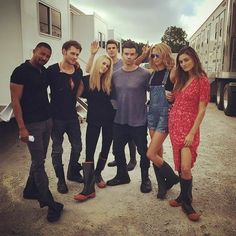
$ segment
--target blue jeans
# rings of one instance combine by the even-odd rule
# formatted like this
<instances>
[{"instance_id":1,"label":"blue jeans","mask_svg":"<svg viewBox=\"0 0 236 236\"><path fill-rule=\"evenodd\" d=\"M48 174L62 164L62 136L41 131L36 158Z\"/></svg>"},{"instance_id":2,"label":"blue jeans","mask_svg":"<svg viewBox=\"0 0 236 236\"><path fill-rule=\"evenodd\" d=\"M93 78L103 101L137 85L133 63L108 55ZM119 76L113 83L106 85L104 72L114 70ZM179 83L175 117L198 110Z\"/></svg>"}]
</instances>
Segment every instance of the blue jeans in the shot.
<instances>
[{"instance_id":1,"label":"blue jeans","mask_svg":"<svg viewBox=\"0 0 236 236\"><path fill-rule=\"evenodd\" d=\"M45 164L46 155L50 138L51 131L52 127L52 120L50 119L45 121L37 122L26 124L26 127L29 132L29 134L34 136L35 139L34 142L29 142L27 143L29 151L31 155L31 164L29 177L34 179L35 184L39 192L40 197L39 200L47 205L51 198L49 190L49 184L48 177L45 171L44 162Z\"/></svg>"},{"instance_id":2,"label":"blue jeans","mask_svg":"<svg viewBox=\"0 0 236 236\"><path fill-rule=\"evenodd\" d=\"M114 124L113 129L113 148L117 165L117 173L122 172L122 170L125 170L126 166L125 149L125 145L131 140L133 140L137 147L137 150L141 157L140 164L141 169L148 169L150 166L150 162L146 155L147 149L147 128L146 126L134 127L127 125Z\"/></svg>"},{"instance_id":3,"label":"blue jeans","mask_svg":"<svg viewBox=\"0 0 236 236\"><path fill-rule=\"evenodd\" d=\"M77 164L79 159L81 150L82 150L81 133L80 128L80 124L78 119L74 119L72 120L53 120L53 125L51 137L52 139L52 154L51 152L53 166L56 168L60 166L62 166L62 160L63 148L62 146L64 138L64 137L65 132L68 136L69 141L71 145L70 162L70 164L75 165Z\"/></svg>"}]
</instances>

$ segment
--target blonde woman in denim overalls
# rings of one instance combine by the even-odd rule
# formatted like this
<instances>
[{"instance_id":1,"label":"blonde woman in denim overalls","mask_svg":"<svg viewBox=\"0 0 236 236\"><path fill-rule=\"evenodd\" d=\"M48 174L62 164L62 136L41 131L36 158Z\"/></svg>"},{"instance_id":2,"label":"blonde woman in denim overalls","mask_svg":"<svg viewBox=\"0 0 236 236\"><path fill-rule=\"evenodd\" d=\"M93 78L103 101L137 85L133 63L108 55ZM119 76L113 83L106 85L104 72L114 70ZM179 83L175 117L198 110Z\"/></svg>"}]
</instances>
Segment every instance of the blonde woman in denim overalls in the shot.
<instances>
[{"instance_id":1,"label":"blonde woman in denim overalls","mask_svg":"<svg viewBox=\"0 0 236 236\"><path fill-rule=\"evenodd\" d=\"M171 81L173 74L174 61L171 55L171 50L169 46L164 43L160 43L153 46L150 52L150 67L154 70L150 79L149 85L150 89L150 99L148 115L148 127L151 140L147 153L147 157L152 161L158 185L158 189L157 198L161 199L165 198L167 192L171 187L179 182L179 178L174 172L172 168L163 159L163 143L166 138L168 134L168 113L170 105L167 99L171 98L171 92L173 88L173 84Z\"/></svg>"}]
</instances>

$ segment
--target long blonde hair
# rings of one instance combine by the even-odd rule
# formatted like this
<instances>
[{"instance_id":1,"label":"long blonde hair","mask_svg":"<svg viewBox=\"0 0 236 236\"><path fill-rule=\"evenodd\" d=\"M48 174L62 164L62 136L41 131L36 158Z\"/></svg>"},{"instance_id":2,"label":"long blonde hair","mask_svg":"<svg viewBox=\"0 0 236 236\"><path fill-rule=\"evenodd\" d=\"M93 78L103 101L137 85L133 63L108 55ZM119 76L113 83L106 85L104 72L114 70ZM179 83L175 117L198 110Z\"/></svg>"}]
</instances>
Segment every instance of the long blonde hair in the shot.
<instances>
[{"instance_id":1,"label":"long blonde hair","mask_svg":"<svg viewBox=\"0 0 236 236\"><path fill-rule=\"evenodd\" d=\"M103 55L99 57L98 57L93 66L90 74L89 87L92 91L96 89L96 90L100 91L101 89L109 95L111 91L111 83L113 68L113 63L112 59L108 56L107 55ZM103 62L106 58L107 59L110 61L110 66L107 71L103 74L100 74L100 70Z\"/></svg>"},{"instance_id":2,"label":"long blonde hair","mask_svg":"<svg viewBox=\"0 0 236 236\"><path fill-rule=\"evenodd\" d=\"M151 55L154 49L161 55L161 60L162 58L163 63L167 69L167 70L171 70L174 67L175 63L173 57L171 56L172 52L170 47L167 44L163 43L159 43L157 44L156 44L152 47L150 52L149 59L150 66L153 70L157 70L157 68L151 57Z\"/></svg>"}]
</instances>

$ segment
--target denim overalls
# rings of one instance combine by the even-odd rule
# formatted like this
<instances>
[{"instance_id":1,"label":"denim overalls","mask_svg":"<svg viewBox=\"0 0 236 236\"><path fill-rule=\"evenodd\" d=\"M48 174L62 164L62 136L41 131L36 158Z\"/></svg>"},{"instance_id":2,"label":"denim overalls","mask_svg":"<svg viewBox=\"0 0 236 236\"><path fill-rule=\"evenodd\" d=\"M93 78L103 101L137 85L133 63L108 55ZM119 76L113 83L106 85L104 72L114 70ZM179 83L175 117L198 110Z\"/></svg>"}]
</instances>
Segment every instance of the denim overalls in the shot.
<instances>
[{"instance_id":1,"label":"denim overalls","mask_svg":"<svg viewBox=\"0 0 236 236\"><path fill-rule=\"evenodd\" d=\"M149 82L150 96L150 100L148 114L148 118L147 116L148 122L148 128L163 133L163 132L167 133L168 131L168 116L169 106L170 106L166 98L165 91L165 86L169 75L169 71L166 71L162 83L162 85L156 86L152 86L151 84L152 80L154 77L155 71L152 75Z\"/></svg>"}]
</instances>

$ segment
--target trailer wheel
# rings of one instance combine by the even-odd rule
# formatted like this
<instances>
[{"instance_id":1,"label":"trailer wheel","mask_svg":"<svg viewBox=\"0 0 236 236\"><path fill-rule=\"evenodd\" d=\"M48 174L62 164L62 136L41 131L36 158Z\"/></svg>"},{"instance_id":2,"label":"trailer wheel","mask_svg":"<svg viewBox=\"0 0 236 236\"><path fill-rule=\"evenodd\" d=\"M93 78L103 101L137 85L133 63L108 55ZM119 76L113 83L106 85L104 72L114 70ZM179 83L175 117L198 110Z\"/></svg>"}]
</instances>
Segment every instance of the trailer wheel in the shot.
<instances>
[{"instance_id":1,"label":"trailer wheel","mask_svg":"<svg viewBox=\"0 0 236 236\"><path fill-rule=\"evenodd\" d=\"M224 88L225 82L218 80L217 83L216 98L216 105L219 110L223 110L223 98Z\"/></svg>"},{"instance_id":2,"label":"trailer wheel","mask_svg":"<svg viewBox=\"0 0 236 236\"><path fill-rule=\"evenodd\" d=\"M236 114L236 101L235 103L236 97L236 93L234 93L234 90L236 90L236 87L231 86L232 83L230 83L225 85L223 93L223 108L225 115L230 116L232 116Z\"/></svg>"}]
</instances>

